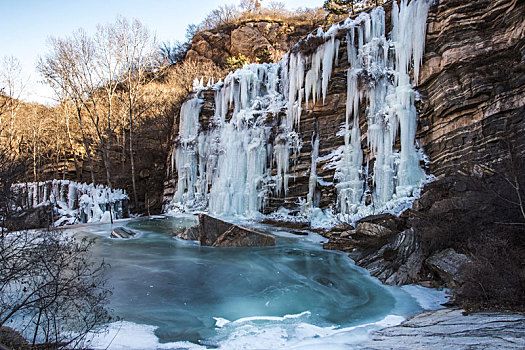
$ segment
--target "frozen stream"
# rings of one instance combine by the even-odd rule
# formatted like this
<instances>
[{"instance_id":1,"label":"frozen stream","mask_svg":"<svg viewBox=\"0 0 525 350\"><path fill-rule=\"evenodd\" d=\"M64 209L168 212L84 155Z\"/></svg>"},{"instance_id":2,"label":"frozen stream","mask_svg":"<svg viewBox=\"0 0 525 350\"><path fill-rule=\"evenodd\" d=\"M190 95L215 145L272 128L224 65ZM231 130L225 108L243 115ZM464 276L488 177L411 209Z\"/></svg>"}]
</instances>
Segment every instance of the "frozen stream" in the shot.
<instances>
[{"instance_id":1,"label":"frozen stream","mask_svg":"<svg viewBox=\"0 0 525 350\"><path fill-rule=\"evenodd\" d=\"M432 305L443 296L412 288L408 294L407 289L383 286L356 266L342 253L322 250L318 235L296 236L268 228L267 232L277 235L277 246L261 248L216 248L200 247L195 243L172 238L169 234L184 226L190 226L195 222L192 217L134 221L118 224L140 232L139 236L130 240L110 239L111 225L94 225L75 229L78 235L96 236L95 257L102 257L111 264L109 279L114 292L110 306L123 321L111 325L109 334L95 339L95 347L116 349L127 348L198 348L206 346L233 349L320 348L343 348L343 344L354 344L364 339L371 329L398 322L423 310L421 301L423 297L429 298Z\"/></svg>"}]
</instances>

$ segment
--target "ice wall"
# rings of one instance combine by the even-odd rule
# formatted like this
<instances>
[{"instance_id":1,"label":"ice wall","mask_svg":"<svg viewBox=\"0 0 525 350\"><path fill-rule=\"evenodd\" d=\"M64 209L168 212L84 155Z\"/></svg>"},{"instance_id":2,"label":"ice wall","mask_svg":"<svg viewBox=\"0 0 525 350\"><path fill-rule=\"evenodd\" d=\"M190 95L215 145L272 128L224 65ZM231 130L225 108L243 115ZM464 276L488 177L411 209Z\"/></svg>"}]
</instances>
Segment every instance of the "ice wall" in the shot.
<instances>
[{"instance_id":1,"label":"ice wall","mask_svg":"<svg viewBox=\"0 0 525 350\"><path fill-rule=\"evenodd\" d=\"M102 185L96 185L83 183L79 183L67 180L54 180L50 181L26 183L19 183L12 186L16 204L22 209L33 208L42 205L51 205L58 219L55 223L55 227L67 224L94 222L109 222L111 218L116 219L129 217L128 202L129 198L124 190L108 188Z\"/></svg>"},{"instance_id":2,"label":"ice wall","mask_svg":"<svg viewBox=\"0 0 525 350\"><path fill-rule=\"evenodd\" d=\"M288 196L291 162L301 150L303 139L312 142L312 161L309 172L309 190L306 200L309 206L313 205L316 186L322 186L316 174L318 160L322 159L335 168L334 180L338 195L336 209L343 215L353 215L370 206L374 212L390 209L403 200L413 198L425 179L425 174L421 167L422 155L416 144L417 116L415 105L417 80L424 50L426 19L430 4L430 0L402 0L399 4L394 2L392 9L392 31L388 35L385 24L385 12L381 7L334 25L324 31L320 28L305 39L321 43L307 55L298 45L277 64L250 64L230 74L225 80L210 87L215 91L215 115L201 131L199 120L203 89L202 82L195 85L196 91L183 105L180 116L180 128L172 158L172 165L178 176L177 188L171 206L188 210L206 210L218 215L247 215L261 211L270 195L281 197ZM346 111L339 135L343 140L343 146L329 154L319 157L319 134L310 141L311 135L302 135L300 128L301 117L317 104L324 104L333 70L340 62L340 45L346 43L347 52L347 82Z\"/></svg>"}]
</instances>

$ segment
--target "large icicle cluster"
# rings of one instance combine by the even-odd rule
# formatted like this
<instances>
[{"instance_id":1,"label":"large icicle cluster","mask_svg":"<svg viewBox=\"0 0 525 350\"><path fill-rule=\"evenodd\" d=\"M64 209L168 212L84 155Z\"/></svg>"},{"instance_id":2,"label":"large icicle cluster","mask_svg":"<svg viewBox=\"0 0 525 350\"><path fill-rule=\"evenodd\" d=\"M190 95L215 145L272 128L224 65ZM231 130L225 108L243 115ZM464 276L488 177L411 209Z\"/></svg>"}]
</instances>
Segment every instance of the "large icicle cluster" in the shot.
<instances>
[{"instance_id":1,"label":"large icicle cluster","mask_svg":"<svg viewBox=\"0 0 525 350\"><path fill-rule=\"evenodd\" d=\"M51 180L53 181L23 183L19 183L12 186L12 189L16 196L16 203L22 208L33 208L43 205L51 205L54 211L59 217L54 226L60 226L66 224L100 222L109 222L111 218L116 219L124 218L129 216L128 203L129 198L124 190L108 188L102 185L83 184L67 180Z\"/></svg>"},{"instance_id":2,"label":"large icicle cluster","mask_svg":"<svg viewBox=\"0 0 525 350\"><path fill-rule=\"evenodd\" d=\"M315 39L322 43L310 54L306 55L297 49L285 55L280 62L273 64L251 64L230 74L224 81L210 87L215 90L215 114L204 129L199 119L202 102L202 82L197 84L193 97L185 102L181 110L179 136L172 157L172 168L178 173L178 182L172 205L187 210L208 210L212 213L224 215L248 214L261 211L270 193L287 196L292 156L299 154L303 141L308 135L300 136L301 115L317 103L324 103L333 70L338 64L341 41L346 41L348 62L346 112L343 125L338 135L343 138L344 144L330 155L319 158L319 135L315 134L312 140L312 161L309 178L309 191L305 202L312 208L316 186L325 185L317 176L317 162L323 159L336 169L334 178L338 195L337 210L344 215L358 213L366 204L373 207L375 211L391 209L399 199L412 197L424 181L425 175L420 165L422 154L416 147L415 138L417 119L414 103L416 96L415 87L424 50L426 19L430 4L429 0L402 0L400 4L394 2L392 12L392 31L389 39L385 27L385 14L382 7L332 26L325 32L320 28L305 40ZM362 129L366 134L366 144L362 144Z\"/></svg>"},{"instance_id":3,"label":"large icicle cluster","mask_svg":"<svg viewBox=\"0 0 525 350\"><path fill-rule=\"evenodd\" d=\"M366 189L365 174L368 169L362 170L363 157L359 124L359 104L364 100L368 103L365 112L367 124L367 143L375 158L372 177L375 186L372 197L374 206L389 209L389 201L411 196L420 187L425 175L420 165L421 155L416 149L415 140L417 125L417 116L414 104L416 95L410 76L410 69L413 65L416 83L424 49L426 18L431 2L424 0L410 2L402 1L400 6L394 1L392 13L393 26L391 39L387 39L385 31L385 15L382 8L376 8L369 14L362 14L355 20L348 20L342 25L348 28L347 39L347 48L349 67L347 71L347 101L345 127L342 133L345 141L342 157L336 171L339 207L342 213L353 214L363 207L363 193ZM400 151L394 148L398 131L400 135Z\"/></svg>"},{"instance_id":4,"label":"large icicle cluster","mask_svg":"<svg viewBox=\"0 0 525 350\"><path fill-rule=\"evenodd\" d=\"M282 107L282 95L278 88L280 66L276 64L248 65L228 75L225 81L212 85L215 90L215 114L209 122L210 126L205 132L199 129L200 110L202 102L200 96L203 87L198 85L194 96L185 102L181 110L179 135L172 159L178 175L177 189L173 199L174 206L180 203L192 210L207 209L213 213L227 215L243 214L260 211L269 190L270 172L269 164L272 157L272 146L269 140L271 131L270 114L278 114Z\"/></svg>"}]
</instances>

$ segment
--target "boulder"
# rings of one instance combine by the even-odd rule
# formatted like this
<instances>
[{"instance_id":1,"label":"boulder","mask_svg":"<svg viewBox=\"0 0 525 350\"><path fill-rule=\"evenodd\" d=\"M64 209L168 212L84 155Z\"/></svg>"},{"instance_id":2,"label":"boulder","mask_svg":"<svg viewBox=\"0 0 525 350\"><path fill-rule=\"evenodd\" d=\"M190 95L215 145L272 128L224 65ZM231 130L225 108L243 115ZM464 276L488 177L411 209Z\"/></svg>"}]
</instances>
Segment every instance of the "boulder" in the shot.
<instances>
[{"instance_id":1,"label":"boulder","mask_svg":"<svg viewBox=\"0 0 525 350\"><path fill-rule=\"evenodd\" d=\"M354 250L358 245L358 242L348 237L339 237L334 235L329 238L329 241L323 244L323 249L332 250L337 250L345 252L350 252Z\"/></svg>"},{"instance_id":2,"label":"boulder","mask_svg":"<svg viewBox=\"0 0 525 350\"><path fill-rule=\"evenodd\" d=\"M343 222L339 224L333 227L332 227L330 231L335 232L341 232L353 230L354 228L353 226L347 223Z\"/></svg>"},{"instance_id":3,"label":"boulder","mask_svg":"<svg viewBox=\"0 0 525 350\"><path fill-rule=\"evenodd\" d=\"M457 253L454 249L450 248L439 252L426 259L425 264L431 269L437 273L444 282L446 282L449 287L457 287L464 283L465 275L465 268L473 262L465 255Z\"/></svg>"},{"instance_id":4,"label":"boulder","mask_svg":"<svg viewBox=\"0 0 525 350\"><path fill-rule=\"evenodd\" d=\"M185 228L183 231L176 235L176 237L182 239L186 240L190 240L194 241L199 239L199 231L198 226L192 226L194 227Z\"/></svg>"},{"instance_id":5,"label":"boulder","mask_svg":"<svg viewBox=\"0 0 525 350\"><path fill-rule=\"evenodd\" d=\"M391 242L384 245L379 249L369 248L358 245L349 255L355 262L355 264L368 270L372 276L376 277L384 283L392 285L401 285L415 282L419 280L419 276L424 260L418 237L413 229L408 229L397 234Z\"/></svg>"},{"instance_id":6,"label":"boulder","mask_svg":"<svg viewBox=\"0 0 525 350\"><path fill-rule=\"evenodd\" d=\"M356 222L357 224L364 223L370 223L380 225L389 229L393 231L402 231L404 224L404 219L389 213L382 213L384 214L379 214L367 216L361 219Z\"/></svg>"},{"instance_id":7,"label":"boulder","mask_svg":"<svg viewBox=\"0 0 525 350\"><path fill-rule=\"evenodd\" d=\"M371 237L377 237L379 238L393 235L395 232L389 228L382 225L368 222L362 222L357 225L356 229L356 233Z\"/></svg>"},{"instance_id":8,"label":"boulder","mask_svg":"<svg viewBox=\"0 0 525 350\"><path fill-rule=\"evenodd\" d=\"M118 228L113 229L110 236L113 238L124 239L128 239L136 235L136 232L132 231L132 230L121 227L116 227Z\"/></svg>"},{"instance_id":9,"label":"boulder","mask_svg":"<svg viewBox=\"0 0 525 350\"><path fill-rule=\"evenodd\" d=\"M205 214L199 214L199 221L198 231L199 237L199 244L202 246L227 247L244 247L267 246L275 246L275 240L273 237L251 230L217 219Z\"/></svg>"}]
</instances>

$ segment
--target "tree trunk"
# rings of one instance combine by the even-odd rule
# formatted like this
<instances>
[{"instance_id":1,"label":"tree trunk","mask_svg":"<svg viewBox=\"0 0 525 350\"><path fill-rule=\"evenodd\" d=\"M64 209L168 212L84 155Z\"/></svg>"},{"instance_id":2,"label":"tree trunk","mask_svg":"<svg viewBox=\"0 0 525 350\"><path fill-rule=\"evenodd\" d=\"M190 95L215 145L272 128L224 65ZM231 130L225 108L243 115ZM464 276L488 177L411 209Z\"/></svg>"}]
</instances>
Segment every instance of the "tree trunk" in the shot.
<instances>
[{"instance_id":1,"label":"tree trunk","mask_svg":"<svg viewBox=\"0 0 525 350\"><path fill-rule=\"evenodd\" d=\"M135 210L137 209L138 204L136 188L135 167L134 161L133 146L133 110L131 106L131 100L130 103L129 113L130 133L130 152L131 170L132 180L133 194Z\"/></svg>"},{"instance_id":2,"label":"tree trunk","mask_svg":"<svg viewBox=\"0 0 525 350\"><path fill-rule=\"evenodd\" d=\"M79 170L78 163L74 146L71 133L69 122L69 117L67 114L65 117L68 139L71 150L71 152L73 156L73 163L74 161L76 179L78 182L79 178Z\"/></svg>"},{"instance_id":3,"label":"tree trunk","mask_svg":"<svg viewBox=\"0 0 525 350\"><path fill-rule=\"evenodd\" d=\"M104 147L103 145L104 164L106 172L107 186L112 189L112 184L110 174L110 139L110 135L108 135L108 139L106 141Z\"/></svg>"},{"instance_id":4,"label":"tree trunk","mask_svg":"<svg viewBox=\"0 0 525 350\"><path fill-rule=\"evenodd\" d=\"M81 112L78 108L77 111L79 121L79 125L81 130L83 141L84 147L89 161L91 177L93 185L97 184L96 183L93 168L93 163L89 149L82 122Z\"/></svg>"}]
</instances>

